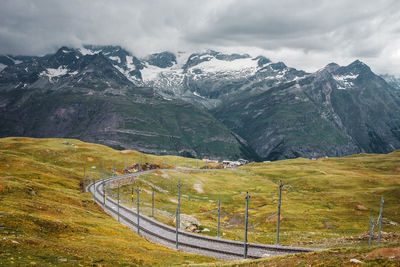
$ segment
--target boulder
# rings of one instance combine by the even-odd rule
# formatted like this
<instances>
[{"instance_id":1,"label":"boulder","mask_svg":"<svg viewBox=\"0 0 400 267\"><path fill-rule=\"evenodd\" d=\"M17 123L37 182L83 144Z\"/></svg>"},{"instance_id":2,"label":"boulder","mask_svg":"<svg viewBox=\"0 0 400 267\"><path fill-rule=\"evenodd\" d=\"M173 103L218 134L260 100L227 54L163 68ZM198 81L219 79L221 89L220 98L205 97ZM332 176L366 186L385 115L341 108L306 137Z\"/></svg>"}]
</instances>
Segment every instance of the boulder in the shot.
<instances>
[{"instance_id":1,"label":"boulder","mask_svg":"<svg viewBox=\"0 0 400 267\"><path fill-rule=\"evenodd\" d=\"M180 217L180 229L186 231L193 232L197 232L199 229L199 225L200 225L198 221L194 216L183 214L181 214ZM174 223L176 224L176 216L174 219Z\"/></svg>"}]
</instances>

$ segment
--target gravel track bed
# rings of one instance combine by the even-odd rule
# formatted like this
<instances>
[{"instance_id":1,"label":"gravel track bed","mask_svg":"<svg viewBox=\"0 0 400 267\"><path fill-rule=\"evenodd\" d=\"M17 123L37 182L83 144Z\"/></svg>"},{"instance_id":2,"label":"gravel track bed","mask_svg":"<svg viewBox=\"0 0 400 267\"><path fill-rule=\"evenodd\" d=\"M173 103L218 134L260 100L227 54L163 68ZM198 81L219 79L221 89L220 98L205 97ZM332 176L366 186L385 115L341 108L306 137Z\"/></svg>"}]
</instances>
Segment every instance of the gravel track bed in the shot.
<instances>
[{"instance_id":1,"label":"gravel track bed","mask_svg":"<svg viewBox=\"0 0 400 267\"><path fill-rule=\"evenodd\" d=\"M178 231L179 236L178 241L178 249L182 251L203 255L224 260L234 260L243 259L244 247L244 243L225 239L208 237L182 231ZM175 228L161 223L149 217L139 214L140 226L140 235L151 241L171 248L176 249L176 232ZM118 202L107 195L104 206L104 201L103 188L104 184L116 180L148 173L152 171L144 171L136 173L110 177L97 182L86 187L86 191L92 193L95 201L108 213L116 219L118 219ZM318 251L315 249L266 245L260 244L248 243L248 251L247 258L252 259L264 257L305 252ZM137 212L124 206L120 202L119 209L119 214L120 222L137 233ZM217 171L215 170L198 170L188 169L185 171Z\"/></svg>"}]
</instances>

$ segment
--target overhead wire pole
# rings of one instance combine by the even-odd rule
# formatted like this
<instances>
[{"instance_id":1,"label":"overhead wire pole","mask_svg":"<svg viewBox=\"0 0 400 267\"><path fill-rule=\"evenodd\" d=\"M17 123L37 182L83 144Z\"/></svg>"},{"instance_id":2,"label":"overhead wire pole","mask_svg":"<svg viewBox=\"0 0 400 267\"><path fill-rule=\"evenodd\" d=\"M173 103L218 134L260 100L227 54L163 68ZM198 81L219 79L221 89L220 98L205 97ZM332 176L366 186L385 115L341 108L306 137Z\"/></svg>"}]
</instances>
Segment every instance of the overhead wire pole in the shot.
<instances>
[{"instance_id":1,"label":"overhead wire pole","mask_svg":"<svg viewBox=\"0 0 400 267\"><path fill-rule=\"evenodd\" d=\"M177 219L178 227L179 230L180 226L180 191L181 185L179 181L178 186L178 215L176 219Z\"/></svg>"},{"instance_id":2,"label":"overhead wire pole","mask_svg":"<svg viewBox=\"0 0 400 267\"><path fill-rule=\"evenodd\" d=\"M247 235L248 227L248 208L249 196L247 191L246 194L246 198L245 215L245 225L244 242L244 259L247 259L248 245Z\"/></svg>"},{"instance_id":3,"label":"overhead wire pole","mask_svg":"<svg viewBox=\"0 0 400 267\"><path fill-rule=\"evenodd\" d=\"M179 212L177 207L176 210L176 250L178 250L178 231L179 233L178 228L179 230L178 224L178 220Z\"/></svg>"},{"instance_id":4,"label":"overhead wire pole","mask_svg":"<svg viewBox=\"0 0 400 267\"><path fill-rule=\"evenodd\" d=\"M280 223L280 218L281 202L281 196L283 185L281 181L279 183L279 195L278 204L277 221L277 232L276 241L276 245L279 245L279 239Z\"/></svg>"},{"instance_id":5,"label":"overhead wire pole","mask_svg":"<svg viewBox=\"0 0 400 267\"><path fill-rule=\"evenodd\" d=\"M383 209L384 198L385 197L381 196L381 200L380 209L378 221L379 225L378 232L378 245L380 245L381 237L381 229Z\"/></svg>"},{"instance_id":6,"label":"overhead wire pole","mask_svg":"<svg viewBox=\"0 0 400 267\"><path fill-rule=\"evenodd\" d=\"M139 195L140 189L138 188L136 189L137 195L137 234L140 235L140 220L139 205Z\"/></svg>"},{"instance_id":7,"label":"overhead wire pole","mask_svg":"<svg viewBox=\"0 0 400 267\"><path fill-rule=\"evenodd\" d=\"M218 211L217 226L217 237L220 237L220 200L218 200Z\"/></svg>"}]
</instances>

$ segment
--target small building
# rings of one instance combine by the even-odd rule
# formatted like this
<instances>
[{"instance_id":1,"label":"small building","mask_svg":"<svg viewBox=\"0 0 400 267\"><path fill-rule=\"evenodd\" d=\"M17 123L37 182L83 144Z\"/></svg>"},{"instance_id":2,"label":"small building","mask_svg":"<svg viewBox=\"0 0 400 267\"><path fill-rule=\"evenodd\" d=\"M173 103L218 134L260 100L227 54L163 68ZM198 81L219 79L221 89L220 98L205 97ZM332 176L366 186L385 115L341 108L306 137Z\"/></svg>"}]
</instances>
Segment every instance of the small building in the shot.
<instances>
[{"instance_id":1,"label":"small building","mask_svg":"<svg viewBox=\"0 0 400 267\"><path fill-rule=\"evenodd\" d=\"M242 163L238 161L233 161L225 160L223 161L222 162L222 163L225 169L226 168L235 168L235 167L243 165Z\"/></svg>"},{"instance_id":2,"label":"small building","mask_svg":"<svg viewBox=\"0 0 400 267\"><path fill-rule=\"evenodd\" d=\"M219 161L217 160L212 160L207 158L203 158L202 161L209 163L219 163Z\"/></svg>"}]
</instances>

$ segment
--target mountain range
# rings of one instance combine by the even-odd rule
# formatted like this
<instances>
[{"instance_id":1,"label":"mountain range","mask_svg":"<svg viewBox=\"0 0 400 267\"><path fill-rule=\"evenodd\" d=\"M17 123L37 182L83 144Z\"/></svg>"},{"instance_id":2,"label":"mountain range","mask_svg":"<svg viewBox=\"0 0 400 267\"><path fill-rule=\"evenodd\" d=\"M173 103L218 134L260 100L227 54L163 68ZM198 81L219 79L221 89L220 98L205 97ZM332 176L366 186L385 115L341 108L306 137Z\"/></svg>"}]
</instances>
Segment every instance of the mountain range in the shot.
<instances>
[{"instance_id":1,"label":"mountain range","mask_svg":"<svg viewBox=\"0 0 400 267\"><path fill-rule=\"evenodd\" d=\"M388 75L378 76L365 64L357 60L345 67L332 63L314 73L309 73L286 66L283 62L274 62L263 56L253 57L247 54L229 54L208 50L201 53L163 52L139 58L118 46L86 46L78 49L62 47L56 53L39 57L0 55L0 136L66 137L104 144L120 149L133 149L156 154L174 154L197 158L206 157L221 159L247 158L251 160L273 160L300 157L342 156L361 152L374 153L385 153L400 148L400 80Z\"/></svg>"}]
</instances>

